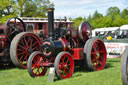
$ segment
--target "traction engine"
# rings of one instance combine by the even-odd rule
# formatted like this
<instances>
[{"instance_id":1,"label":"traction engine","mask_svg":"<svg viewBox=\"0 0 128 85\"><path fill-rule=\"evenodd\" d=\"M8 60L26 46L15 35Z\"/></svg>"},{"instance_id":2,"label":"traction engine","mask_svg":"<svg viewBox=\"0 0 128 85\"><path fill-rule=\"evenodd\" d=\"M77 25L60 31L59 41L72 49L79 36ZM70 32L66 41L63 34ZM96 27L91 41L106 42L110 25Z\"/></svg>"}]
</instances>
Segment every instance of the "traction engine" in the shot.
<instances>
[{"instance_id":1,"label":"traction engine","mask_svg":"<svg viewBox=\"0 0 128 85\"><path fill-rule=\"evenodd\" d=\"M54 30L54 8L49 8L48 11L48 38L42 41L40 48L41 48L41 51L37 51L32 53L29 58L28 61L27 66L29 74L33 77L36 76L42 76L45 74L48 67L55 67L56 75L61 79L63 79L71 77L71 76L74 71L74 65L80 65L77 63L83 63L84 67L86 67L90 70L101 70L104 68L106 61L106 50L103 41L97 38L91 38L91 28L88 22L82 22L80 25L78 30L72 29L64 29L58 28L59 31ZM56 36L58 36L59 34L59 37ZM58 32L58 35L57 34Z\"/></svg>"},{"instance_id":2,"label":"traction engine","mask_svg":"<svg viewBox=\"0 0 128 85\"><path fill-rule=\"evenodd\" d=\"M78 29L68 28L67 27L65 22L65 29L64 27L62 28L61 22L59 28L54 29L54 8L49 8L48 11L48 35L42 42L39 37L34 34L26 32L23 32L17 35L13 40L11 44L11 48L10 53L12 55L11 58L14 64L19 67L23 68L27 68L29 73L32 77L40 76L44 76L49 66L50 67L55 67L56 75L61 79L70 78L72 74L74 71L74 66L78 65L82 66L86 69L88 68L89 71L96 70L102 70L104 67L106 63L106 49L104 44L103 41L98 38L91 38L91 34L92 34L91 28L88 22L82 22L79 27Z\"/></svg>"},{"instance_id":3,"label":"traction engine","mask_svg":"<svg viewBox=\"0 0 128 85\"><path fill-rule=\"evenodd\" d=\"M11 61L9 52L10 48L10 44L15 35L17 35L17 34L26 30L25 25L21 19L19 18L11 18L7 20L5 24L1 26L0 31L0 65L4 66L5 65L12 64L12 61ZM18 24L17 22L18 20Z\"/></svg>"}]
</instances>

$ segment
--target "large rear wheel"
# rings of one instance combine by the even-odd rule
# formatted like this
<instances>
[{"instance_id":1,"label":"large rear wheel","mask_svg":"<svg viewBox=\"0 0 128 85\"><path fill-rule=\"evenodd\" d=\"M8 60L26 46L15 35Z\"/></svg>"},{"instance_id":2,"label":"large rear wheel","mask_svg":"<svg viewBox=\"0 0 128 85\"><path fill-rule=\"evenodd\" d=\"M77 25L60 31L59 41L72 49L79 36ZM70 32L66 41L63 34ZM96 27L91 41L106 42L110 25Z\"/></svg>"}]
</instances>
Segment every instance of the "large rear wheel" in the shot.
<instances>
[{"instance_id":1,"label":"large rear wheel","mask_svg":"<svg viewBox=\"0 0 128 85\"><path fill-rule=\"evenodd\" d=\"M106 56L107 58L106 53L106 49L104 44L103 41L97 38L91 38L93 39L89 39L88 43L85 44L84 48L84 52L86 55L85 59L86 61L87 66L86 64L87 68L91 71L92 70L101 70L105 67L106 61Z\"/></svg>"},{"instance_id":2,"label":"large rear wheel","mask_svg":"<svg viewBox=\"0 0 128 85\"><path fill-rule=\"evenodd\" d=\"M121 74L122 84L124 85L128 85L128 48L127 46L121 58Z\"/></svg>"},{"instance_id":3,"label":"large rear wheel","mask_svg":"<svg viewBox=\"0 0 128 85\"><path fill-rule=\"evenodd\" d=\"M20 68L27 68L27 61L31 53L35 51L40 51L40 47L41 43L40 39L34 34L32 33L24 32L19 34L15 37L14 38L11 43L10 50L10 55L11 59L14 64L15 65Z\"/></svg>"}]
</instances>

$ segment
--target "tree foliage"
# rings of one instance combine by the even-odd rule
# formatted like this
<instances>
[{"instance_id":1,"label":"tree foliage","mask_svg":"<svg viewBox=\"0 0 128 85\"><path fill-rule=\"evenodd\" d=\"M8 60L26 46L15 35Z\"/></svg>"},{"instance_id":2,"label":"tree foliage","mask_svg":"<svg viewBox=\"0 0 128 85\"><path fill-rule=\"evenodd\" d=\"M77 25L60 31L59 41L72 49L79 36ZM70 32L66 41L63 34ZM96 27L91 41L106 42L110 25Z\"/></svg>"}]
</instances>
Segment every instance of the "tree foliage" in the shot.
<instances>
[{"instance_id":1,"label":"tree foliage","mask_svg":"<svg viewBox=\"0 0 128 85\"><path fill-rule=\"evenodd\" d=\"M86 19L81 17L80 17L73 19L75 25L76 24L78 28L79 24L79 22L80 24L83 19L87 21L91 24L92 29L98 28L109 27L114 27L118 26L118 27L125 24L128 24L128 9L125 9L121 12L119 8L114 6L115 7L111 7L106 10L106 14L104 17L102 14L98 13L97 9L92 16L90 14Z\"/></svg>"},{"instance_id":2,"label":"tree foliage","mask_svg":"<svg viewBox=\"0 0 128 85\"><path fill-rule=\"evenodd\" d=\"M51 4L49 0L1 0L0 3L0 23L4 23L8 18L13 17L47 17L46 13L47 11L48 6L54 6L54 5L52 2Z\"/></svg>"}]
</instances>

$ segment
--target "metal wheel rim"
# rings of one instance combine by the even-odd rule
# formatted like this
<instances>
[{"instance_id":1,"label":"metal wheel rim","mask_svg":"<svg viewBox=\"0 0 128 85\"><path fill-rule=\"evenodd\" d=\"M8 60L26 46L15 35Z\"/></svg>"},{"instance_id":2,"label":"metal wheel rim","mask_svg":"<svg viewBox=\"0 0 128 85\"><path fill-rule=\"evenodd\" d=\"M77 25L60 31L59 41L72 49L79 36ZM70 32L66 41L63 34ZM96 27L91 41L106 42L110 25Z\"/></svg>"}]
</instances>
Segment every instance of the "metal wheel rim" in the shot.
<instances>
[{"instance_id":1,"label":"metal wheel rim","mask_svg":"<svg viewBox=\"0 0 128 85\"><path fill-rule=\"evenodd\" d=\"M92 45L91 54L90 53L91 57L91 61L92 65L95 70L102 70L104 68L106 61L106 50L104 45L102 41L100 40L95 40Z\"/></svg>"},{"instance_id":2,"label":"metal wheel rim","mask_svg":"<svg viewBox=\"0 0 128 85\"><path fill-rule=\"evenodd\" d=\"M33 75L36 76L44 76L46 72L47 68L48 67L44 67L40 64L45 63L46 63L46 58L44 57L40 54L35 54L37 55L34 55L32 59L30 65L31 63L31 68L30 68Z\"/></svg>"},{"instance_id":3,"label":"metal wheel rim","mask_svg":"<svg viewBox=\"0 0 128 85\"><path fill-rule=\"evenodd\" d=\"M127 46L122 56L121 57L121 62L120 66L121 64L120 69L121 69L120 72L121 70L121 74L122 84L124 85L128 85L128 48Z\"/></svg>"},{"instance_id":4,"label":"metal wheel rim","mask_svg":"<svg viewBox=\"0 0 128 85\"><path fill-rule=\"evenodd\" d=\"M65 53L61 54L59 58L57 63L57 67L56 72L57 70L58 76L61 80L62 79L70 78L71 77L74 70L74 63L72 58L71 55L67 54L68 53Z\"/></svg>"},{"instance_id":5,"label":"metal wheel rim","mask_svg":"<svg viewBox=\"0 0 128 85\"><path fill-rule=\"evenodd\" d=\"M27 65L27 60L28 60L28 58L32 52L34 52L34 51L40 51L40 43L38 40L33 34L27 34L22 36L19 40L17 44L17 45L16 45L17 47L16 47L17 49L16 49L16 56L17 56L17 59L20 64L23 68L27 68L26 64ZM29 39L29 41L27 41L27 38L31 38L31 39L34 39L34 41L31 40ZM23 59L23 61L26 60L26 63L25 62L21 63L21 61ZM31 52L30 53L28 51L30 49ZM22 47L21 44L19 44L19 43L22 43ZM23 49L21 50L21 48ZM25 53L23 54L23 52ZM22 55L21 57L20 55ZM23 63L25 63L24 65ZM34 43L34 44L31 44ZM30 42L30 44L29 43ZM26 38L27 37L27 38ZM25 52L24 51L25 51Z\"/></svg>"}]
</instances>

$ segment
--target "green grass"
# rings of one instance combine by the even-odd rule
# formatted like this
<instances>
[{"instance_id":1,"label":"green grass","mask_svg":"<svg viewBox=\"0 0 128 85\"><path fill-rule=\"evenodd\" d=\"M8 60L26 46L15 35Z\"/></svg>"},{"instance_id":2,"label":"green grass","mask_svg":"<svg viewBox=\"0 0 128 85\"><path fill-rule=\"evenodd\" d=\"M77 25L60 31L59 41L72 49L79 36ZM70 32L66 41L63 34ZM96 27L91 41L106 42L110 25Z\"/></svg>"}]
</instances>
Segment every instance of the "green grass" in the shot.
<instances>
[{"instance_id":1,"label":"green grass","mask_svg":"<svg viewBox=\"0 0 128 85\"><path fill-rule=\"evenodd\" d=\"M56 78L55 76L55 80L54 82L50 82L46 81L48 80L48 73L43 77L31 78L28 73L27 70L20 69L16 68L0 70L0 85L122 85L120 77L120 59L118 58L116 59L108 59L107 61L106 68L104 70L92 72L89 72L79 68L76 68L74 73L73 74L71 78L63 80L58 80L57 76Z\"/></svg>"}]
</instances>

